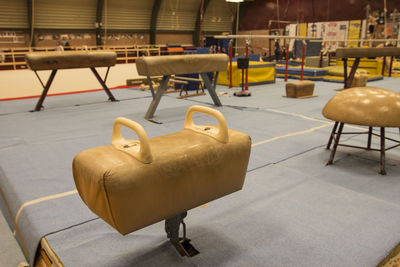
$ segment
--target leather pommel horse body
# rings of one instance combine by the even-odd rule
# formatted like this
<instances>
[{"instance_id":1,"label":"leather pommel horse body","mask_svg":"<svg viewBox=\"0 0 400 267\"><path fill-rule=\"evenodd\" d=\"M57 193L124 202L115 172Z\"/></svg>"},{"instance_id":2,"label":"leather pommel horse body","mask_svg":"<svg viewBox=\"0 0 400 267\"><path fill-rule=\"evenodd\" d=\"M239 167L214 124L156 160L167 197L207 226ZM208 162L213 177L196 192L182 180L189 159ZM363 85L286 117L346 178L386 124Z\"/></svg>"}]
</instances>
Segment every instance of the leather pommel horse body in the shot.
<instances>
[{"instance_id":1,"label":"leather pommel horse body","mask_svg":"<svg viewBox=\"0 0 400 267\"><path fill-rule=\"evenodd\" d=\"M138 123L124 118L117 118L114 124L112 140L112 145L97 147L81 152L73 160L73 173L76 186L82 199L93 212L122 234L127 234L165 219L165 224L167 236L182 256L193 256L198 253L191 245L186 237L185 225L183 219L186 215L188 210L242 189L244 181L251 149L251 141L248 135L228 128L224 116L218 111L210 108L199 106L192 106L187 112L183 130L175 133L148 139L145 131ZM197 125L193 123L192 117L194 112L204 113L215 117L220 125ZM136 132L139 140L127 140L122 137L120 129L121 125L127 127ZM183 225L183 238L179 238L179 224Z\"/></svg>"},{"instance_id":2,"label":"leather pommel horse body","mask_svg":"<svg viewBox=\"0 0 400 267\"><path fill-rule=\"evenodd\" d=\"M43 91L34 111L40 111L40 110L54 78L58 69L88 68L90 68L93 73L101 85L111 101L116 101L116 100L109 89L106 85L106 81L110 67L116 64L116 52L94 51L59 51L57 52L36 52L27 54L25 58L27 64L32 71L34 71L43 87ZM52 71L46 84L44 84L36 72L41 70L50 70ZM107 71L104 80L100 76L95 68L97 67L107 67Z\"/></svg>"},{"instance_id":3,"label":"leather pommel horse body","mask_svg":"<svg viewBox=\"0 0 400 267\"><path fill-rule=\"evenodd\" d=\"M163 56L141 57L136 60L137 73L140 75L146 76L149 81L149 85L151 85L150 78L152 76L163 76L160 86L156 94L151 86L150 88L152 93L153 99L149 107L145 116L146 119L150 119L153 117L159 103L164 92L166 91L170 77L175 74L184 74L199 73L213 101L216 106L222 106L222 105L215 91L215 88L219 71L226 71L228 64L228 56L225 54L201 54L197 55L179 55ZM210 72L216 72L213 84L211 82L207 74Z\"/></svg>"},{"instance_id":4,"label":"leather pommel horse body","mask_svg":"<svg viewBox=\"0 0 400 267\"><path fill-rule=\"evenodd\" d=\"M344 63L344 89L350 88L355 74L361 58L364 57L384 57L382 71L382 76L384 73L386 55L391 57L389 73L389 76L391 76L391 70L394 56L400 56L400 48L392 47L384 47L382 48L338 48L336 51L336 58L342 58ZM356 58L352 66L349 76L347 74L347 58Z\"/></svg>"}]
</instances>

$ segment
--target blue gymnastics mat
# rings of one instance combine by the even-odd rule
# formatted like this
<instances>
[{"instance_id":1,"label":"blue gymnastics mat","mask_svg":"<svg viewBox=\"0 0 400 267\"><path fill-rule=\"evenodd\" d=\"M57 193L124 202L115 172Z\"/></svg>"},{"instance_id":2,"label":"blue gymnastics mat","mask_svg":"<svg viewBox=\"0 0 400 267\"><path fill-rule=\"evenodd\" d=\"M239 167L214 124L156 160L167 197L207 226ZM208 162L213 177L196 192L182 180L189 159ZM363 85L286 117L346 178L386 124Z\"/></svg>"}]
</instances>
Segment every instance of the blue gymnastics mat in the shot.
<instances>
[{"instance_id":1,"label":"blue gymnastics mat","mask_svg":"<svg viewBox=\"0 0 400 267\"><path fill-rule=\"evenodd\" d=\"M379 153L339 148L333 165L326 166L330 151L324 149L333 124L321 115L322 106L336 93L337 84L316 81L315 92L319 97L304 99L283 98L285 83L278 79L275 84L270 84L250 87L253 96L246 98L232 97L233 90L218 86L218 93L227 93L219 98L224 106L216 108L225 115L229 127L250 134L253 144L247 176L243 190L189 211L186 221L188 236L200 254L192 258L181 257L167 241L163 223L158 223L127 235L122 236L88 209L76 193L72 175L72 159L77 153L88 148L110 144L113 122L116 117L122 116L136 121L144 127L150 138L182 130L186 109L193 104L214 107L209 95L182 100L176 98L177 94L168 94L162 98L154 119L163 124L155 124L143 118L151 99L150 93L132 89L117 90L113 92L120 102L105 102L103 92L47 97L44 111L29 113L37 99L0 102L0 187L2 194L0 206L12 231L18 230L15 235L31 264L41 239L45 238L53 252L64 266L290 266L375 266L400 242L400 197L400 149L389 150L386 156L388 176L379 175ZM399 91L395 77L376 82L376 86ZM356 135L343 139L348 144L366 144L365 135ZM214 124L213 118L197 113L194 121L199 124ZM398 129L388 129L388 136L398 139ZM349 127L345 130L360 131Z\"/></svg>"}]
</instances>

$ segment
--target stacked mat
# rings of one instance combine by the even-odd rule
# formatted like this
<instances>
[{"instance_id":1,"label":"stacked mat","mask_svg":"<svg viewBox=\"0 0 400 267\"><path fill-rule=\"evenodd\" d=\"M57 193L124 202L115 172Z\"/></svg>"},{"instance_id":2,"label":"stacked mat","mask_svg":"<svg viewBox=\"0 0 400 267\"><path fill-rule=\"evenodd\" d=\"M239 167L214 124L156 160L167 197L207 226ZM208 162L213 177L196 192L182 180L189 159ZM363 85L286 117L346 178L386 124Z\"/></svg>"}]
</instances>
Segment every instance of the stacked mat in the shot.
<instances>
[{"instance_id":1,"label":"stacked mat","mask_svg":"<svg viewBox=\"0 0 400 267\"><path fill-rule=\"evenodd\" d=\"M344 69L343 65L339 65L335 66L331 66L324 69L326 69L328 73L324 78L323 80L329 82L343 83L344 81ZM369 69L362 68L358 68L356 73L359 74L366 74L368 77L368 81L372 81L381 80L383 79L383 76L376 74L376 72ZM351 68L347 68L347 73L349 74L351 70Z\"/></svg>"},{"instance_id":2,"label":"stacked mat","mask_svg":"<svg viewBox=\"0 0 400 267\"><path fill-rule=\"evenodd\" d=\"M309 80L319 81L323 80L323 77L327 75L327 70L320 68L312 68L304 67L304 69L303 78ZM301 68L297 67L289 67L288 70L288 77L291 78L295 79L299 79L301 74ZM278 66L277 65L276 70L277 77L282 78L284 78L286 69L285 66Z\"/></svg>"}]
</instances>

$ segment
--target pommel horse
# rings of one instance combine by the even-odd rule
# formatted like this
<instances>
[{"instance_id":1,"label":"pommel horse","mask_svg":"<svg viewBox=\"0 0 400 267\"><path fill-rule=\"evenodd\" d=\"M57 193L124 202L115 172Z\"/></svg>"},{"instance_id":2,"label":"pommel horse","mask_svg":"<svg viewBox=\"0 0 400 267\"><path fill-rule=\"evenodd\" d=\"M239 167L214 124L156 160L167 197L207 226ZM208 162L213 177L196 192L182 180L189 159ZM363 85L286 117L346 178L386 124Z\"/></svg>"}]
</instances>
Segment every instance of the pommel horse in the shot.
<instances>
[{"instance_id":1,"label":"pommel horse","mask_svg":"<svg viewBox=\"0 0 400 267\"><path fill-rule=\"evenodd\" d=\"M161 56L141 57L136 60L137 71L139 75L147 76L149 83L153 99L146 113L145 118L149 120L153 117L162 96L167 88L170 77L175 74L182 74L199 73L213 101L216 106L222 106L222 105L215 91L215 88L219 71L226 71L228 64L228 56L225 54L200 54L198 55L181 55ZM151 85L151 76L163 76L156 94ZM209 72L217 72L213 83L212 84L207 74Z\"/></svg>"},{"instance_id":2,"label":"pommel horse","mask_svg":"<svg viewBox=\"0 0 400 267\"><path fill-rule=\"evenodd\" d=\"M161 221L165 219L165 229L168 238L178 251L181 256L194 256L199 253L190 243L190 239L186 238L186 227L184 220L189 210L242 189L244 182L251 149L251 140L249 136L241 132L228 128L224 116L217 110L201 106L191 106L186 114L183 130L170 134L149 139L143 127L139 124L126 118L117 118L114 123L111 145L96 147L81 152L75 156L73 163L73 173L76 186L81 198L92 211L123 235L127 234ZM193 115L196 111L212 116L218 121L218 125L198 125L193 122ZM137 134L138 140L126 140L121 133L121 126L129 128ZM179 236L179 225L183 225L183 237Z\"/></svg>"},{"instance_id":3,"label":"pommel horse","mask_svg":"<svg viewBox=\"0 0 400 267\"><path fill-rule=\"evenodd\" d=\"M338 48L336 51L336 58L342 58L344 63L344 89L350 88L360 61L360 58L365 57L384 57L382 73L384 73L385 63L386 56L390 56L391 58L389 70L389 77L391 74L391 70L394 56L400 56L400 48L394 47L385 47L381 48ZM347 73L347 58L356 58L353 64L349 76Z\"/></svg>"},{"instance_id":4,"label":"pommel horse","mask_svg":"<svg viewBox=\"0 0 400 267\"><path fill-rule=\"evenodd\" d=\"M116 64L116 52L96 51L59 51L57 52L36 52L27 54L25 58L27 64L32 71L34 71L40 82L43 87L42 93L33 111L40 111L47 94L56 74L59 69L88 68L89 67L101 85L111 101L117 101L107 86L106 81L110 67ZM45 85L36 72L41 70L51 70L51 73ZM95 67L107 67L107 71L104 80L100 76Z\"/></svg>"}]
</instances>

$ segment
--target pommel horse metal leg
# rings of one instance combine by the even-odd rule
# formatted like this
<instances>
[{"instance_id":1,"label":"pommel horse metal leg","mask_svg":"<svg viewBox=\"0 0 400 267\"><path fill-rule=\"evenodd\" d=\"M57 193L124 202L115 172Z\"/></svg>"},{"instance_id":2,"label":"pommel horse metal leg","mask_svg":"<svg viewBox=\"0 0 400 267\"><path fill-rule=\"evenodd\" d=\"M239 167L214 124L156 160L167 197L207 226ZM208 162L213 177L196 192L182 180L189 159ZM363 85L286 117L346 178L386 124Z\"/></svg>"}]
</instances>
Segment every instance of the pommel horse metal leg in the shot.
<instances>
[{"instance_id":1,"label":"pommel horse metal leg","mask_svg":"<svg viewBox=\"0 0 400 267\"><path fill-rule=\"evenodd\" d=\"M200 73L201 76L209 93L212 98L213 101L216 106L222 106L222 105L215 91L215 88L211 82L207 74L208 73ZM217 79L218 76L217 75L215 79ZM216 84L216 80L215 83L213 84Z\"/></svg>"},{"instance_id":2,"label":"pommel horse metal leg","mask_svg":"<svg viewBox=\"0 0 400 267\"><path fill-rule=\"evenodd\" d=\"M158 105L160 101L162 96L166 90L168 85L168 82L171 76L169 75L164 75L161 82L160 86L152 101L146 113L145 118L145 119L149 120L153 117Z\"/></svg>"},{"instance_id":3,"label":"pommel horse metal leg","mask_svg":"<svg viewBox=\"0 0 400 267\"><path fill-rule=\"evenodd\" d=\"M190 239L186 238L186 226L183 220L187 215L186 211L182 213L170 218L165 220L165 230L170 241L174 246L180 254L181 256L185 256L192 257L200 253L190 243ZM183 237L179 237L179 229L181 223L183 227Z\"/></svg>"},{"instance_id":4,"label":"pommel horse metal leg","mask_svg":"<svg viewBox=\"0 0 400 267\"><path fill-rule=\"evenodd\" d=\"M155 98L155 94L152 81L150 76L147 76L147 79L149 86L152 96L153 100Z\"/></svg>"},{"instance_id":5,"label":"pommel horse metal leg","mask_svg":"<svg viewBox=\"0 0 400 267\"><path fill-rule=\"evenodd\" d=\"M108 67L106 75L104 81L102 79L95 68L94 67L90 67L91 70L101 85L111 101L117 101L109 89L106 85L105 83L107 78L110 67Z\"/></svg>"},{"instance_id":6,"label":"pommel horse metal leg","mask_svg":"<svg viewBox=\"0 0 400 267\"><path fill-rule=\"evenodd\" d=\"M53 69L47 82L45 86L42 81L38 75L36 71L34 71L34 72L38 78L43 87L43 90L41 95L34 110L31 111L40 111L43 106L42 106L47 94L57 72L57 69Z\"/></svg>"}]
</instances>

